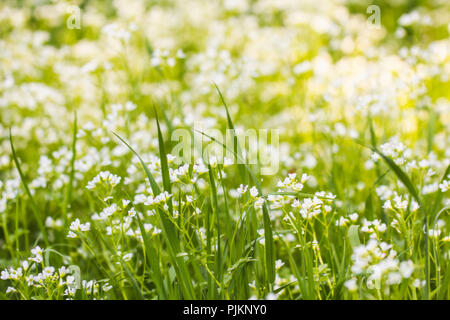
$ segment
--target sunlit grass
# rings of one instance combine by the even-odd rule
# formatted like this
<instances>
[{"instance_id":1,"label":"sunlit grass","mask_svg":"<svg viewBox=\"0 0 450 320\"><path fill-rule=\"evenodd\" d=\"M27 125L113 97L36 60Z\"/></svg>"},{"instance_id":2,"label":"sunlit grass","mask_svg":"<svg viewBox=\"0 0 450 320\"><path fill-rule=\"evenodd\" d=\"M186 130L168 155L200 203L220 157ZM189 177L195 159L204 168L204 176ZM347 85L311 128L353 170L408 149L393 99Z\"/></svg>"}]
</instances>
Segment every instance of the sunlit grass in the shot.
<instances>
[{"instance_id":1,"label":"sunlit grass","mask_svg":"<svg viewBox=\"0 0 450 320\"><path fill-rule=\"evenodd\" d=\"M32 6L30 1L7 1L0 4L0 292L0 299L441 299L450 299L450 226L449 213L450 155L448 73L450 64L449 5L430 2L380 4L381 26L368 25L365 1L316 1L300 3L288 1L122 1L110 3L99 1L80 2L81 28L68 28L67 19L77 18L65 2L47 2ZM176 154L179 132L185 132L193 153ZM238 133L245 129L268 135L264 145ZM263 175L264 155L276 160L277 173ZM230 141L218 137L217 133L231 132ZM255 152L258 156L255 162L248 161ZM276 136L280 145L271 144Z\"/></svg>"}]
</instances>

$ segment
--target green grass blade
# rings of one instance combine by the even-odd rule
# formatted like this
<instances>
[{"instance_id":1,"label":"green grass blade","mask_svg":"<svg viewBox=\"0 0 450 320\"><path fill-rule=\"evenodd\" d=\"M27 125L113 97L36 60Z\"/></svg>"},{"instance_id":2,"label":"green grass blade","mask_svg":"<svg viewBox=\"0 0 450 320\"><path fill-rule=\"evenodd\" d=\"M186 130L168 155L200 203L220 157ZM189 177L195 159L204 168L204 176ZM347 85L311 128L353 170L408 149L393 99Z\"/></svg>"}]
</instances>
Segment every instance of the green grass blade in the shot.
<instances>
[{"instance_id":1,"label":"green grass blade","mask_svg":"<svg viewBox=\"0 0 450 320\"><path fill-rule=\"evenodd\" d=\"M169 137L170 137L174 129L172 124L166 112L165 108L164 108L161 104L159 109L160 109L163 116L164 122L165 122L168 129L168 133Z\"/></svg>"},{"instance_id":2,"label":"green grass blade","mask_svg":"<svg viewBox=\"0 0 450 320\"><path fill-rule=\"evenodd\" d=\"M159 255L157 251L150 242L146 231L139 215L136 215L140 231L143 238L144 246L148 263L150 268L151 272L152 279L155 284L157 291L163 300L168 299L168 296L164 286L160 267L159 262Z\"/></svg>"},{"instance_id":3,"label":"green grass blade","mask_svg":"<svg viewBox=\"0 0 450 320\"><path fill-rule=\"evenodd\" d=\"M176 270L179 270L179 279L183 285L187 299L192 298L195 296L194 290L192 286L191 277L183 257L179 257L178 254L180 251L180 244L175 227L171 221L162 213L166 219L164 223L169 244L173 256L177 263L177 267ZM167 156L167 155L156 109L154 109L158 132L158 137L161 167L161 173L163 181L164 190L171 194L171 186ZM167 202L170 214L173 214L173 210L172 197Z\"/></svg>"},{"instance_id":4,"label":"green grass blade","mask_svg":"<svg viewBox=\"0 0 450 320\"><path fill-rule=\"evenodd\" d=\"M241 177L244 184L248 184L248 175L247 177L248 170L246 170L242 160L242 153L239 143L232 120L230 115L229 110L221 91L220 91L219 87L215 84L214 84L223 105L226 111L227 118L227 122L229 129L232 129L232 133L233 143L234 148L233 153L235 157L234 161L236 161L238 157L241 159L238 163L238 169Z\"/></svg>"},{"instance_id":5,"label":"green grass blade","mask_svg":"<svg viewBox=\"0 0 450 320\"><path fill-rule=\"evenodd\" d=\"M161 171L163 182L164 190L168 192L169 193L171 193L171 185L169 171L167 156L166 152L163 138L159 122L157 113L155 108L155 114L158 132L158 140L160 157L161 165ZM170 202L169 207L171 206L171 200L168 201ZM171 208L170 211L172 211Z\"/></svg>"},{"instance_id":6,"label":"green grass blade","mask_svg":"<svg viewBox=\"0 0 450 320\"><path fill-rule=\"evenodd\" d=\"M132 151L134 155L138 158L146 174L152 189L154 195L160 194L160 189L153 176L147 166L143 160L135 150L122 138L117 134L113 132L114 135L123 143L128 147L128 149Z\"/></svg>"},{"instance_id":7,"label":"green grass blade","mask_svg":"<svg viewBox=\"0 0 450 320\"><path fill-rule=\"evenodd\" d=\"M409 192L419 204L420 205L421 205L421 201L419 197L418 193L416 189L407 175L392 159L386 156L377 149L374 149L374 153L375 152L381 156L398 178L408 190Z\"/></svg>"},{"instance_id":8,"label":"green grass blade","mask_svg":"<svg viewBox=\"0 0 450 320\"><path fill-rule=\"evenodd\" d=\"M177 263L181 261L181 263L184 267L183 268L183 273L188 274L183 262L180 258L176 256L180 250L179 241L177 237L175 228L164 212L160 209L158 209L158 214L160 219L162 223L163 230L169 245L169 252L177 274L180 272ZM156 195L162 193L154 178L145 163L136 151L123 139L115 133L113 133L116 137L126 145L138 158L147 175L149 181L151 185L153 193ZM192 285L186 275L178 277L184 282L189 281L188 285L183 290L186 297L189 298L193 297L194 293L193 290Z\"/></svg>"},{"instance_id":9,"label":"green grass blade","mask_svg":"<svg viewBox=\"0 0 450 320\"><path fill-rule=\"evenodd\" d=\"M275 260L272 228L269 215L269 210L265 202L262 209L263 213L263 221L265 240L266 271L268 280L268 286L272 287L275 277ZM240 173L246 184L248 184L248 174L251 177L255 185L258 190L259 194L263 194L261 186L259 181L242 157L236 135L233 135L235 141L234 145L236 150L231 150L221 142L210 136L200 131L195 130L215 142L220 144L224 149L231 151L239 162L238 166ZM219 89L216 85L217 92L218 91L226 110L229 128L235 130L225 102Z\"/></svg>"},{"instance_id":10,"label":"green grass blade","mask_svg":"<svg viewBox=\"0 0 450 320\"><path fill-rule=\"evenodd\" d=\"M76 112L74 112L73 133L72 154L70 165L70 173L66 196L64 202L63 210L64 216L66 215L68 208L68 207L71 203L72 199L73 185L75 170L76 149L77 135L77 117Z\"/></svg>"},{"instance_id":11,"label":"green grass blade","mask_svg":"<svg viewBox=\"0 0 450 320\"><path fill-rule=\"evenodd\" d=\"M145 298L143 295L141 290L134 276L122 258L123 257L119 257L120 261L120 262L128 277L128 281L129 279L131 283L136 292L139 297L139 299L144 300Z\"/></svg>"},{"instance_id":12,"label":"green grass blade","mask_svg":"<svg viewBox=\"0 0 450 320\"><path fill-rule=\"evenodd\" d=\"M11 128L9 128L9 135L10 145L14 161L15 164L19 174L21 181L30 200L30 201L35 219L42 234L45 245L48 247L49 245L47 234L43 223L39 215L38 209L34 199L27 184L24 176L19 162L15 150L12 137Z\"/></svg>"},{"instance_id":13,"label":"green grass blade","mask_svg":"<svg viewBox=\"0 0 450 320\"><path fill-rule=\"evenodd\" d=\"M211 189L211 194L213 206L213 211L216 217L217 239L216 263L216 269L217 277L216 277L220 282L222 279L222 271L221 273L222 266L222 262L221 237L220 220L219 213L219 209L217 195L217 191L213 171L210 164L208 164L209 174Z\"/></svg>"}]
</instances>

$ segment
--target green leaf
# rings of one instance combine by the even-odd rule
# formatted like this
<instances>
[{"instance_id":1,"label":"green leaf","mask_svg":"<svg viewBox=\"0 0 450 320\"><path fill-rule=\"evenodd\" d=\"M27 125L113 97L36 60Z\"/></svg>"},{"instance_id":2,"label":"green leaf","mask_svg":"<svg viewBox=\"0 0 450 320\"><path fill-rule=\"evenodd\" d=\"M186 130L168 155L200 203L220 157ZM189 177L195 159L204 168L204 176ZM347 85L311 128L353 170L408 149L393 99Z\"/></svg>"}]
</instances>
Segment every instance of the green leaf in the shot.
<instances>
[{"instance_id":1,"label":"green leaf","mask_svg":"<svg viewBox=\"0 0 450 320\"><path fill-rule=\"evenodd\" d=\"M359 226L357 225L354 225L350 226L347 234L351 245L352 247L353 248L358 246L362 244L361 243L359 237Z\"/></svg>"}]
</instances>

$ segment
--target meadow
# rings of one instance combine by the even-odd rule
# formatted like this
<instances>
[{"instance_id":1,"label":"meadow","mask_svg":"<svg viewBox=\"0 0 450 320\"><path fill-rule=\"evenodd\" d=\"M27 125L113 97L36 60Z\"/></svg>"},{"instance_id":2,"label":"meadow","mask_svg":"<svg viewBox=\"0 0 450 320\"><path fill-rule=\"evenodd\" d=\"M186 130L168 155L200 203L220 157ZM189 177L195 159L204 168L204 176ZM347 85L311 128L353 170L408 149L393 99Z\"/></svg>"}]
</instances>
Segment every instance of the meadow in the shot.
<instances>
[{"instance_id":1,"label":"meadow","mask_svg":"<svg viewBox=\"0 0 450 320\"><path fill-rule=\"evenodd\" d=\"M366 299L450 299L450 3L445 0L414 1L314 0L124 0L105 1L83 0L62 1L2 0L0 10L0 299L116 299L120 300L213 299L353 300Z\"/></svg>"}]
</instances>

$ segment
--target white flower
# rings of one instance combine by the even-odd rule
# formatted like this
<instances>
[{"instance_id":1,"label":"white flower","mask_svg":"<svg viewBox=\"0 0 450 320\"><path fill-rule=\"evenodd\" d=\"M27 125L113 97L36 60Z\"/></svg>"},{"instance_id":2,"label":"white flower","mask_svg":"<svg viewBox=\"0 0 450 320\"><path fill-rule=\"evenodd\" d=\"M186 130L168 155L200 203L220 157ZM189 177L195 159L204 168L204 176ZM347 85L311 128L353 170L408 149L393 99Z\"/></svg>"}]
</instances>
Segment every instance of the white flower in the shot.
<instances>
[{"instance_id":1,"label":"white flower","mask_svg":"<svg viewBox=\"0 0 450 320\"><path fill-rule=\"evenodd\" d=\"M132 253L127 253L129 254L125 254L123 257L123 260L126 261L130 261L132 259L133 255Z\"/></svg>"},{"instance_id":2,"label":"white flower","mask_svg":"<svg viewBox=\"0 0 450 320\"><path fill-rule=\"evenodd\" d=\"M292 201L291 207L296 208L297 208L301 206L301 202L297 199L294 199L293 203Z\"/></svg>"},{"instance_id":3,"label":"white flower","mask_svg":"<svg viewBox=\"0 0 450 320\"><path fill-rule=\"evenodd\" d=\"M17 292L17 290L13 287L9 286L6 291L7 295L9 293Z\"/></svg>"},{"instance_id":4,"label":"white flower","mask_svg":"<svg viewBox=\"0 0 450 320\"><path fill-rule=\"evenodd\" d=\"M186 56L182 49L178 49L177 52L176 56L180 59L184 59Z\"/></svg>"},{"instance_id":5,"label":"white flower","mask_svg":"<svg viewBox=\"0 0 450 320\"><path fill-rule=\"evenodd\" d=\"M402 196L397 196L393 198L395 205L395 207L398 209L406 209L408 205L408 199L402 200Z\"/></svg>"},{"instance_id":6,"label":"white flower","mask_svg":"<svg viewBox=\"0 0 450 320\"><path fill-rule=\"evenodd\" d=\"M113 203L112 205L103 209L101 213L100 211L99 218L99 219L104 220L113 215L118 209L118 208L117 204Z\"/></svg>"},{"instance_id":7,"label":"white flower","mask_svg":"<svg viewBox=\"0 0 450 320\"><path fill-rule=\"evenodd\" d=\"M126 102L125 107L125 108L127 111L131 111L135 110L137 106L133 102L130 101Z\"/></svg>"},{"instance_id":8,"label":"white flower","mask_svg":"<svg viewBox=\"0 0 450 320\"><path fill-rule=\"evenodd\" d=\"M247 192L248 186L246 185L241 184L239 188L238 187L237 192L241 195L245 194Z\"/></svg>"},{"instance_id":9,"label":"white flower","mask_svg":"<svg viewBox=\"0 0 450 320\"><path fill-rule=\"evenodd\" d=\"M69 287L65 289L64 294L65 296L69 296L73 297L75 295L76 289L75 287Z\"/></svg>"},{"instance_id":10,"label":"white flower","mask_svg":"<svg viewBox=\"0 0 450 320\"><path fill-rule=\"evenodd\" d=\"M430 194L435 192L438 191L439 187L437 183L431 183L433 184L426 185L422 188L422 192L425 196L425 194Z\"/></svg>"},{"instance_id":11,"label":"white flower","mask_svg":"<svg viewBox=\"0 0 450 320\"><path fill-rule=\"evenodd\" d=\"M23 274L22 268L14 269L10 267L8 270L9 278L10 279L14 280L18 280Z\"/></svg>"},{"instance_id":12,"label":"white flower","mask_svg":"<svg viewBox=\"0 0 450 320\"><path fill-rule=\"evenodd\" d=\"M400 263L400 267L399 270L401 274L404 278L409 278L412 274L414 271L414 265L412 261L410 260L406 261L404 261Z\"/></svg>"},{"instance_id":13,"label":"white flower","mask_svg":"<svg viewBox=\"0 0 450 320\"><path fill-rule=\"evenodd\" d=\"M302 173L301 182L302 184L306 183L311 177L307 174L305 172L303 175Z\"/></svg>"},{"instance_id":14,"label":"white flower","mask_svg":"<svg viewBox=\"0 0 450 320\"><path fill-rule=\"evenodd\" d=\"M114 187L121 182L121 177L118 176L113 174L108 171L102 171L90 181L88 182L87 189L94 189L96 188L98 184L104 184L102 183L112 186L110 187Z\"/></svg>"},{"instance_id":15,"label":"white flower","mask_svg":"<svg viewBox=\"0 0 450 320\"><path fill-rule=\"evenodd\" d=\"M51 277L53 274L55 270L55 268L51 266L49 267L45 267L42 272L42 273L45 279L46 278Z\"/></svg>"},{"instance_id":16,"label":"white flower","mask_svg":"<svg viewBox=\"0 0 450 320\"><path fill-rule=\"evenodd\" d=\"M43 255L43 250L38 246L37 246L31 250L31 253L35 256L29 259L33 261L40 263L43 261L42 253Z\"/></svg>"},{"instance_id":17,"label":"white flower","mask_svg":"<svg viewBox=\"0 0 450 320\"><path fill-rule=\"evenodd\" d=\"M437 229L430 229L429 232L429 237L439 238L438 237L440 236L441 232L441 230Z\"/></svg>"},{"instance_id":18,"label":"white flower","mask_svg":"<svg viewBox=\"0 0 450 320\"><path fill-rule=\"evenodd\" d=\"M52 217L48 216L45 221L46 228L47 227L51 229L55 229L59 228L63 226L63 222L62 219L58 219L54 220Z\"/></svg>"},{"instance_id":19,"label":"white flower","mask_svg":"<svg viewBox=\"0 0 450 320\"><path fill-rule=\"evenodd\" d=\"M258 189L256 187L252 187L250 190L250 195L253 197L257 197L259 194Z\"/></svg>"},{"instance_id":20,"label":"white flower","mask_svg":"<svg viewBox=\"0 0 450 320\"><path fill-rule=\"evenodd\" d=\"M402 275L398 272L390 272L388 276L388 283L392 285L396 284L400 284L402 279Z\"/></svg>"},{"instance_id":21,"label":"white flower","mask_svg":"<svg viewBox=\"0 0 450 320\"><path fill-rule=\"evenodd\" d=\"M230 165L234 164L234 163L233 159L232 159L225 157L224 158L224 162L223 166L226 167L230 166Z\"/></svg>"},{"instance_id":22,"label":"white flower","mask_svg":"<svg viewBox=\"0 0 450 320\"><path fill-rule=\"evenodd\" d=\"M67 237L72 238L77 238L77 236L74 232L70 231L69 230Z\"/></svg>"},{"instance_id":23,"label":"white flower","mask_svg":"<svg viewBox=\"0 0 450 320\"><path fill-rule=\"evenodd\" d=\"M85 232L90 230L90 223L88 222L84 224L81 224L79 219L77 218L76 220L71 223L70 228L68 235L69 238L76 238L77 236L75 232Z\"/></svg>"},{"instance_id":24,"label":"white flower","mask_svg":"<svg viewBox=\"0 0 450 320\"><path fill-rule=\"evenodd\" d=\"M112 289L112 286L108 283L106 283L102 288L104 292L107 292Z\"/></svg>"},{"instance_id":25,"label":"white flower","mask_svg":"<svg viewBox=\"0 0 450 320\"><path fill-rule=\"evenodd\" d=\"M375 227L377 231L382 232L386 231L387 227L386 224L382 223L383 224L376 225Z\"/></svg>"},{"instance_id":26,"label":"white flower","mask_svg":"<svg viewBox=\"0 0 450 320\"><path fill-rule=\"evenodd\" d=\"M1 270L1 277L0 275L1 280L7 280L11 277L10 276L7 270L3 270L2 272Z\"/></svg>"},{"instance_id":27,"label":"white flower","mask_svg":"<svg viewBox=\"0 0 450 320\"><path fill-rule=\"evenodd\" d=\"M124 208L128 206L128 204L132 201L128 200L123 199L122 202L123 209Z\"/></svg>"},{"instance_id":28,"label":"white flower","mask_svg":"<svg viewBox=\"0 0 450 320\"><path fill-rule=\"evenodd\" d=\"M278 295L274 293L270 293L266 296L266 300L276 300L278 299Z\"/></svg>"},{"instance_id":29,"label":"white flower","mask_svg":"<svg viewBox=\"0 0 450 320\"><path fill-rule=\"evenodd\" d=\"M207 167L202 163L198 163L200 164L194 164L193 167L193 173L200 173L198 174L207 173L209 171Z\"/></svg>"},{"instance_id":30,"label":"white flower","mask_svg":"<svg viewBox=\"0 0 450 320\"><path fill-rule=\"evenodd\" d=\"M262 208L264 204L265 200L264 198L260 197L258 198L257 198L254 204L254 207L258 209Z\"/></svg>"},{"instance_id":31,"label":"white flower","mask_svg":"<svg viewBox=\"0 0 450 320\"><path fill-rule=\"evenodd\" d=\"M345 226L349 221L349 220L341 216L339 219L339 220L336 221L336 226Z\"/></svg>"},{"instance_id":32,"label":"white flower","mask_svg":"<svg viewBox=\"0 0 450 320\"><path fill-rule=\"evenodd\" d=\"M291 187L293 190L298 192L302 190L304 186L302 183L295 183L291 184Z\"/></svg>"},{"instance_id":33,"label":"white flower","mask_svg":"<svg viewBox=\"0 0 450 320\"><path fill-rule=\"evenodd\" d=\"M351 279L346 281L344 284L347 289L352 292L356 291L358 287L357 284L357 282L355 278L353 278Z\"/></svg>"},{"instance_id":34,"label":"white flower","mask_svg":"<svg viewBox=\"0 0 450 320\"><path fill-rule=\"evenodd\" d=\"M441 188L441 192L445 192L449 190L450 188L450 180L445 180L440 184L439 185L440 190Z\"/></svg>"},{"instance_id":35,"label":"white flower","mask_svg":"<svg viewBox=\"0 0 450 320\"><path fill-rule=\"evenodd\" d=\"M416 201L412 200L411 202L411 206L410 208L412 212L414 212L418 210L420 206L419 205Z\"/></svg>"},{"instance_id":36,"label":"white flower","mask_svg":"<svg viewBox=\"0 0 450 320\"><path fill-rule=\"evenodd\" d=\"M425 280L421 281L420 279L415 279L413 282L413 286L417 288L424 287L426 285L426 281Z\"/></svg>"},{"instance_id":37,"label":"white flower","mask_svg":"<svg viewBox=\"0 0 450 320\"><path fill-rule=\"evenodd\" d=\"M312 65L310 61L304 61L294 66L293 70L294 74L299 75L304 73L307 72L312 69Z\"/></svg>"},{"instance_id":38,"label":"white flower","mask_svg":"<svg viewBox=\"0 0 450 320\"><path fill-rule=\"evenodd\" d=\"M80 224L80 231L84 231L83 232L91 230L90 229L90 223L88 222L84 224Z\"/></svg>"},{"instance_id":39,"label":"white flower","mask_svg":"<svg viewBox=\"0 0 450 320\"><path fill-rule=\"evenodd\" d=\"M62 266L62 267L58 269L58 271L61 277L62 277L69 273L70 271L69 269L64 266Z\"/></svg>"},{"instance_id":40,"label":"white flower","mask_svg":"<svg viewBox=\"0 0 450 320\"><path fill-rule=\"evenodd\" d=\"M275 268L278 269L280 269L285 263L281 260L279 259L275 261Z\"/></svg>"}]
</instances>

